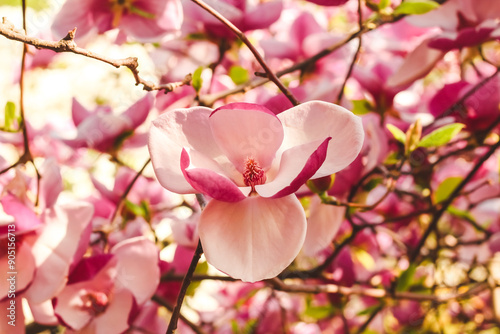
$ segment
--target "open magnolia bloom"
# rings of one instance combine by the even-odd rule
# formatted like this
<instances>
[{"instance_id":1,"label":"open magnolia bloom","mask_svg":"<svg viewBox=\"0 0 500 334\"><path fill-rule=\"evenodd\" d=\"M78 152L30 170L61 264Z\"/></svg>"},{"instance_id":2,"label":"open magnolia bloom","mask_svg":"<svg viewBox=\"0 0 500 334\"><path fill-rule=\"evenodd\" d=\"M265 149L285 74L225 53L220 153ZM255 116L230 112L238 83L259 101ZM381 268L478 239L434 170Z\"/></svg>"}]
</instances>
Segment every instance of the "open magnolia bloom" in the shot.
<instances>
[{"instance_id":1,"label":"open magnolia bloom","mask_svg":"<svg viewBox=\"0 0 500 334\"><path fill-rule=\"evenodd\" d=\"M332 174L348 166L360 152L364 137L361 119L342 107L325 102L311 101L289 109L277 115L262 106L248 103L233 103L214 110L204 107L173 110L162 115L154 121L150 131L149 148L154 169L159 182L168 190L182 194L203 193L212 198L200 216L199 233L208 262L217 268L233 277L252 282L276 276L291 263L301 249L306 233L306 216L300 203L294 194L307 180Z\"/></svg>"}]
</instances>

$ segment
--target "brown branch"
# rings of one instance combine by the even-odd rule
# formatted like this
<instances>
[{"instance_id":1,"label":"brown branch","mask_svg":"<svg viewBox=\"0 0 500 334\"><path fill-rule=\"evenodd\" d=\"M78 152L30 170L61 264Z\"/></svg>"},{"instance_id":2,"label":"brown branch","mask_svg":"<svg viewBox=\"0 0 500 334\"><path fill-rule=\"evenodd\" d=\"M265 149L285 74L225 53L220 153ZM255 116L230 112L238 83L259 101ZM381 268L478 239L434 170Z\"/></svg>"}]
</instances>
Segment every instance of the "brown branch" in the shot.
<instances>
[{"instance_id":1,"label":"brown branch","mask_svg":"<svg viewBox=\"0 0 500 334\"><path fill-rule=\"evenodd\" d=\"M494 153L500 146L500 139L496 144L492 145L486 154L485 154L478 160L473 168L454 190L447 199L443 202L441 207L433 216L433 218L420 240L417 246L410 255L409 258L410 263L414 263L420 252L420 251L428 237L435 228L437 226L438 222L443 214L448 208L456 197L459 195L462 190L473 177L477 172L484 162L491 157Z\"/></svg>"},{"instance_id":2,"label":"brown branch","mask_svg":"<svg viewBox=\"0 0 500 334\"><path fill-rule=\"evenodd\" d=\"M207 4L202 0L191 0L195 3L204 9L220 21L234 33L250 50L256 59L265 71L269 80L273 82L288 99L293 105L298 105L299 103L293 95L283 84L279 79L277 75L271 70L258 51L248 39L244 33L213 8Z\"/></svg>"},{"instance_id":3,"label":"brown branch","mask_svg":"<svg viewBox=\"0 0 500 334\"><path fill-rule=\"evenodd\" d=\"M309 67L313 64L335 51L339 49L351 41L385 24L395 22L403 18L403 16L399 16L388 21L371 22L369 26L363 26L362 30L358 30L347 37L346 39L320 51L311 57L306 59L276 73L277 78ZM269 78L258 78L239 85L231 89L217 93L205 95L199 98L200 104L207 106L212 106L214 102L221 99L234 94L245 92L269 82Z\"/></svg>"},{"instance_id":4,"label":"brown branch","mask_svg":"<svg viewBox=\"0 0 500 334\"><path fill-rule=\"evenodd\" d=\"M337 103L341 103L342 97L343 97L346 84L351 75L361 50L362 46L362 36L358 36L358 45L352 60L345 78L343 82L339 93L337 99ZM358 0L358 23L360 32L363 28L362 4L362 0Z\"/></svg>"},{"instance_id":5,"label":"brown branch","mask_svg":"<svg viewBox=\"0 0 500 334\"><path fill-rule=\"evenodd\" d=\"M163 298L157 295L153 295L152 300L164 307L171 312L173 312L174 308L170 303ZM187 325L196 333L199 334L204 334L203 330L193 323L191 321L181 314L179 314L179 318Z\"/></svg>"},{"instance_id":6,"label":"brown branch","mask_svg":"<svg viewBox=\"0 0 500 334\"><path fill-rule=\"evenodd\" d=\"M198 241L198 244L194 254L187 272L182 282L181 288L177 298L176 304L172 312L172 316L169 322L166 334L173 334L177 327L177 323L180 316L180 310L182 306L184 298L186 294L188 288L191 282L193 275L203 251L201 241Z\"/></svg>"},{"instance_id":7,"label":"brown branch","mask_svg":"<svg viewBox=\"0 0 500 334\"><path fill-rule=\"evenodd\" d=\"M288 284L277 278L265 281L275 289L281 291L295 293L308 293L312 294L327 293L337 293L346 296L357 295L381 299L387 298L392 299L400 299L420 301L431 301L439 303L465 298L479 293L489 288L488 282L479 283L471 286L467 291L459 293L455 292L427 294L414 292L402 291L392 293L384 289L378 288L371 288L359 285L355 285L351 287L343 286L335 284L317 284L313 285L301 284Z\"/></svg>"},{"instance_id":8,"label":"brown branch","mask_svg":"<svg viewBox=\"0 0 500 334\"><path fill-rule=\"evenodd\" d=\"M143 89L147 91L162 90L166 92L171 92L176 88L185 85L190 85L191 81L191 74L187 75L183 81L170 83L161 85L157 85L140 77L138 68L139 64L136 57L129 57L122 59L112 59L77 46L74 40L77 28L72 29L63 39L56 41L49 41L25 35L22 31L16 30L13 24L4 17L0 25L0 34L9 39L21 42L25 44L31 45L39 49L47 49L58 53L67 52L77 54L109 64L116 68L123 67L127 67L132 73L134 77L136 85L143 85Z\"/></svg>"}]
</instances>

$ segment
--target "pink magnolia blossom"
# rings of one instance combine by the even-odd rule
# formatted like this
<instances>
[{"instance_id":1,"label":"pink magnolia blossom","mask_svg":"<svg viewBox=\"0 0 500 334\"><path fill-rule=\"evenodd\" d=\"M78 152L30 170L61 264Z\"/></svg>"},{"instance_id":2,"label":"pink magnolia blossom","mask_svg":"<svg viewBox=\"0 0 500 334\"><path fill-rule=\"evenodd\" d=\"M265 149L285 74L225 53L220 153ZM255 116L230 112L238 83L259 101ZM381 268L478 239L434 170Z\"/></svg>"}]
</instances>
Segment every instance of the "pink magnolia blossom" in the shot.
<instances>
[{"instance_id":1,"label":"pink magnolia blossom","mask_svg":"<svg viewBox=\"0 0 500 334\"><path fill-rule=\"evenodd\" d=\"M500 26L499 22L500 12L500 2L485 0L449 0L437 9L422 15L410 16L405 19L415 26L422 27L438 27L442 30L427 38L409 54L403 64L388 80L388 86L400 86L408 84L427 75L447 51L479 45L487 41L500 38Z\"/></svg>"},{"instance_id":2,"label":"pink magnolia blossom","mask_svg":"<svg viewBox=\"0 0 500 334\"><path fill-rule=\"evenodd\" d=\"M71 264L78 256L82 231L88 226L94 209L88 204L83 202L75 202L64 204L56 204L57 199L62 189L62 180L59 169L54 159L47 159L40 169L42 177L40 181L40 199L39 203L40 215L36 215L32 203L28 201L25 195L17 194L10 191L12 183L17 183L17 189L27 189L28 185L22 186L23 180L17 175L1 189L7 194L0 198L0 210L3 206L5 224L11 224L15 226L16 242L16 270L19 274L16 281L16 293L27 299L35 321L42 324L53 325L57 323L50 300L63 289L66 283ZM6 238L6 226L0 217L0 248L7 247ZM13 270L8 270L7 252L5 250L0 257L0 268L6 272ZM3 284L0 293L0 299L6 298L7 286ZM88 241L83 238L83 242L86 246Z\"/></svg>"},{"instance_id":3,"label":"pink magnolia blossom","mask_svg":"<svg viewBox=\"0 0 500 334\"><path fill-rule=\"evenodd\" d=\"M124 112L119 115L112 114L110 107L99 107L91 113L75 99L73 100L72 111L73 121L78 130L76 138L62 140L69 146L75 148L86 147L105 152L116 149L122 144L124 140L132 135L134 130L145 121L153 104L153 96L149 94L139 100Z\"/></svg>"},{"instance_id":4,"label":"pink magnolia blossom","mask_svg":"<svg viewBox=\"0 0 500 334\"><path fill-rule=\"evenodd\" d=\"M340 106L318 101L311 101L285 111L276 116L270 111L260 105L245 103L233 103L214 110L203 107L173 110L164 114L154 121L150 131L149 148L154 169L159 182L166 188L177 193L204 193L212 198L200 217L199 232L207 260L218 269L244 281L256 281L276 276L293 261L303 244L306 231L306 221L304 211L294 193L309 179L329 175L343 169L353 161L361 149L364 134L360 118Z\"/></svg>"},{"instance_id":5,"label":"pink magnolia blossom","mask_svg":"<svg viewBox=\"0 0 500 334\"><path fill-rule=\"evenodd\" d=\"M120 333L128 329L130 312L138 305L142 305L152 297L159 282L158 251L155 245L143 236L123 241L113 247L109 254L98 255L82 260L69 277L69 283L61 292L54 301L56 314L63 324L79 333Z\"/></svg>"},{"instance_id":6,"label":"pink magnolia blossom","mask_svg":"<svg viewBox=\"0 0 500 334\"><path fill-rule=\"evenodd\" d=\"M219 1L209 0L205 2L211 6L244 32L251 30L266 28L279 19L283 6L283 2L279 0L252 3L246 0L239 1L225 0ZM191 1L184 0L183 3L184 12L186 17L185 23L198 25L202 22L206 31L214 35L233 38L234 34L228 28L212 15Z\"/></svg>"},{"instance_id":7,"label":"pink magnolia blossom","mask_svg":"<svg viewBox=\"0 0 500 334\"><path fill-rule=\"evenodd\" d=\"M179 0L111 0L107 1L97 0L67 0L57 15L54 21L52 28L55 36L62 39L68 32L76 27L78 30L77 36L81 37L96 29L97 33L101 34L109 30L116 28L120 29L121 33L141 41L152 41L162 37L166 34L178 31L181 25L183 16L181 6Z\"/></svg>"}]
</instances>

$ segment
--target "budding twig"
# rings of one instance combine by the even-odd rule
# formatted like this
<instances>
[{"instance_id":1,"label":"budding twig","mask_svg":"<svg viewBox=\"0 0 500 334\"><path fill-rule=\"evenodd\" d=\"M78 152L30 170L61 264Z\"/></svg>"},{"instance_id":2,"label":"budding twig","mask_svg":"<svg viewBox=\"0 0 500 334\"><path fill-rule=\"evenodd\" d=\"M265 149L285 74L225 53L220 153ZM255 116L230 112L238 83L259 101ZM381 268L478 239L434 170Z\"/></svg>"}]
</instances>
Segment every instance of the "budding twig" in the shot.
<instances>
[{"instance_id":1,"label":"budding twig","mask_svg":"<svg viewBox=\"0 0 500 334\"><path fill-rule=\"evenodd\" d=\"M22 31L16 30L13 24L3 17L0 27L0 34L9 39L21 42L25 44L31 45L39 49L47 49L59 53L68 52L80 55L112 65L116 68L123 67L127 67L132 73L137 85L142 85L144 90L149 91L162 90L166 92L171 92L176 88L185 85L190 85L191 81L191 75L189 74L180 82L169 83L161 85L157 85L150 81L146 80L139 76L139 72L138 68L139 64L136 57L129 57L122 59L112 59L77 46L74 40L77 28L71 29L65 37L58 41L49 41L25 35Z\"/></svg>"}]
</instances>

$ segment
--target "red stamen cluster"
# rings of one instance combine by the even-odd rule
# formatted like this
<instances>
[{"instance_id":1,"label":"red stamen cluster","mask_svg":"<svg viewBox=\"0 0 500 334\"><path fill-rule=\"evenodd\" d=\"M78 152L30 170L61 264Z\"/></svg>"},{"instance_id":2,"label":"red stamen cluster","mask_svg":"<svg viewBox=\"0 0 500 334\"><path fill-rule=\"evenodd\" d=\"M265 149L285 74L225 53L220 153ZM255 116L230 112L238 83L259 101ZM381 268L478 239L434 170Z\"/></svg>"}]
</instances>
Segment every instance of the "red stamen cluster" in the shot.
<instances>
[{"instance_id":1,"label":"red stamen cluster","mask_svg":"<svg viewBox=\"0 0 500 334\"><path fill-rule=\"evenodd\" d=\"M108 297L105 293L101 292L92 291L88 293L83 297L84 303L84 308L86 308L88 312L92 313L94 316L103 313L106 309L109 303Z\"/></svg>"},{"instance_id":2,"label":"red stamen cluster","mask_svg":"<svg viewBox=\"0 0 500 334\"><path fill-rule=\"evenodd\" d=\"M244 180L245 185L252 187L252 190L254 190L255 185L259 185L265 183L266 179L265 172L253 158L248 158L245 163L245 169L243 174Z\"/></svg>"}]
</instances>

